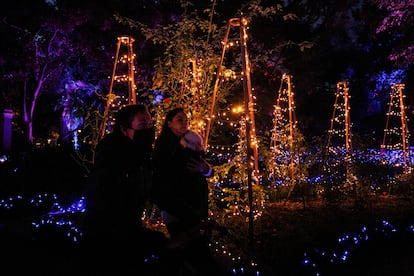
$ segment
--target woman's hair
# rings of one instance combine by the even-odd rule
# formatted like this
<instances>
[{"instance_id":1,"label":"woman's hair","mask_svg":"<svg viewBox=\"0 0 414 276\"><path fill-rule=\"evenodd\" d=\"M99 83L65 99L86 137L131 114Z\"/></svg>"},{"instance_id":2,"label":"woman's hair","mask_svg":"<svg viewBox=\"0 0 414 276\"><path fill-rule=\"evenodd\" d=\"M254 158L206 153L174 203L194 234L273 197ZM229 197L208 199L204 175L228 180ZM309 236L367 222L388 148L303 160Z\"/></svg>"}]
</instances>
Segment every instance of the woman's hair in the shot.
<instances>
[{"instance_id":1,"label":"woman's hair","mask_svg":"<svg viewBox=\"0 0 414 276\"><path fill-rule=\"evenodd\" d=\"M131 124L134 118L137 113L144 113L148 112L148 109L146 105L142 104L135 104L131 105L128 105L121 108L117 113L115 119L114 131L119 131L123 128L127 128L131 127Z\"/></svg>"},{"instance_id":2,"label":"woman's hair","mask_svg":"<svg viewBox=\"0 0 414 276\"><path fill-rule=\"evenodd\" d=\"M185 113L184 109L180 107L178 107L171 110L167 113L161 130L161 134L171 130L168 125L169 121L170 123L176 115L181 112Z\"/></svg>"}]
</instances>

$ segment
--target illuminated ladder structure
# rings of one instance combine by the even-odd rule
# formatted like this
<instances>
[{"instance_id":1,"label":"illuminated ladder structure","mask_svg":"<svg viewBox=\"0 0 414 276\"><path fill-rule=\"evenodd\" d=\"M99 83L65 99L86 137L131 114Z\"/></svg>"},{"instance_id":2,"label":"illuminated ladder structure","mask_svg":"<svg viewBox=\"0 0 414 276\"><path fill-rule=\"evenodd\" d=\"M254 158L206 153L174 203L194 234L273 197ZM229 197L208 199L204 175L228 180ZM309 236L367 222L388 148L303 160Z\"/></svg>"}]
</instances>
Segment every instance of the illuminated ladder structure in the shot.
<instances>
[{"instance_id":1,"label":"illuminated ladder structure","mask_svg":"<svg viewBox=\"0 0 414 276\"><path fill-rule=\"evenodd\" d=\"M295 141L297 121L296 122L294 95L291 75L283 74L276 104L274 108L273 126L270 147L273 165L271 176L275 183L279 179L282 177L283 167L288 167L290 182L288 197L293 190L295 183L295 165L298 165L299 161L298 155L295 151Z\"/></svg>"},{"instance_id":2,"label":"illuminated ladder structure","mask_svg":"<svg viewBox=\"0 0 414 276\"><path fill-rule=\"evenodd\" d=\"M338 169L340 164L345 160L345 175L347 180L350 175L349 172L349 165L351 161L352 139L350 116L350 106L349 99L350 99L348 82L343 81L337 83L336 95L334 105L334 109L330 124L327 141L325 155L324 165L328 165L327 160L328 158L331 166L325 166L325 169L329 170L333 168Z\"/></svg>"},{"instance_id":3,"label":"illuminated ladder structure","mask_svg":"<svg viewBox=\"0 0 414 276\"><path fill-rule=\"evenodd\" d=\"M212 98L212 103L206 127L206 131L204 145L207 146L208 144L209 133L214 115L214 111L219 83L222 76L222 67L226 50L230 45L228 39L231 27L239 27L240 33L240 42L242 66L243 92L244 96L244 117L246 158L248 195L249 203L249 237L251 242L253 235L253 197L252 176L254 175L258 182L259 177L258 154L258 146L256 134L254 115L254 104L252 92L249 55L247 49L247 19L242 17L230 19L227 28L223 43L222 55L217 69L216 78ZM253 153L253 163L252 161L251 150Z\"/></svg>"},{"instance_id":4,"label":"illuminated ladder structure","mask_svg":"<svg viewBox=\"0 0 414 276\"><path fill-rule=\"evenodd\" d=\"M114 115L121 107L132 104L136 104L137 100L136 99L135 68L135 55L133 49L134 38L127 36L120 36L118 39L116 52L109 90L107 97L106 107L104 113L103 121L101 127L101 138L108 132L111 131L114 120Z\"/></svg>"},{"instance_id":5,"label":"illuminated ladder structure","mask_svg":"<svg viewBox=\"0 0 414 276\"><path fill-rule=\"evenodd\" d=\"M217 70L215 83L213 91L212 102L206 128L206 132L204 144L208 146L208 140L212 122L214 117L214 109L216 102L217 94L219 83L223 74L222 70L225 53L227 48L229 48L228 39L231 27L240 27L240 42L242 66L244 101L244 105L246 125L246 144L248 148L252 148L254 162L254 174L258 175L259 171L258 160L258 148L255 125L254 112L254 102L252 92L249 55L247 49L247 19L243 18L231 18L229 21L223 43L223 49L219 65ZM247 160L251 160L250 151L247 151Z\"/></svg>"},{"instance_id":6,"label":"illuminated ladder structure","mask_svg":"<svg viewBox=\"0 0 414 276\"><path fill-rule=\"evenodd\" d=\"M392 154L390 155L397 165L403 165L405 174L408 172L408 168L411 163L411 157L409 140L410 136L407 123L406 108L404 101L405 96L404 93L404 84L392 84L390 98L388 104L388 109L386 123L384 131L384 134L381 146L381 155L388 153L392 153L399 152L399 154Z\"/></svg>"}]
</instances>

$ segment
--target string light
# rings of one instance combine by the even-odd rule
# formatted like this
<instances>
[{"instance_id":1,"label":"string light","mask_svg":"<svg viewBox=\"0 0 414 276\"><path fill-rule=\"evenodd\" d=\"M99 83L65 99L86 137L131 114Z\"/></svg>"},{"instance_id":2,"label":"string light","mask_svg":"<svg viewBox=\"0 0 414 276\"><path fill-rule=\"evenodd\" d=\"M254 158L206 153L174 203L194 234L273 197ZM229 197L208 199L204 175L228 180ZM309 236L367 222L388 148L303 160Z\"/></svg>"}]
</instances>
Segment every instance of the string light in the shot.
<instances>
[{"instance_id":1,"label":"string light","mask_svg":"<svg viewBox=\"0 0 414 276\"><path fill-rule=\"evenodd\" d=\"M381 148L381 153L384 158L386 153L391 154L391 158L387 160L393 160L394 165L403 165L405 173L408 173L411 160L411 155L409 139L410 135L408 128L408 119L406 115L406 107L404 103L405 96L404 93L405 84L392 84L390 96L388 104L387 118Z\"/></svg>"},{"instance_id":2,"label":"string light","mask_svg":"<svg viewBox=\"0 0 414 276\"><path fill-rule=\"evenodd\" d=\"M271 184L275 187L280 186L291 186L292 190L296 181L296 174L299 167L300 159L299 153L297 150L299 141L297 138L298 134L296 125L297 125L295 110L294 91L293 87L292 76L288 74L282 74L281 83L276 103L274 106L273 115L273 128L271 131L271 141L270 145L271 157L268 161L268 168L269 174L268 178L271 180ZM288 173L284 173L286 170Z\"/></svg>"},{"instance_id":3,"label":"string light","mask_svg":"<svg viewBox=\"0 0 414 276\"><path fill-rule=\"evenodd\" d=\"M352 171L351 165L352 149L352 124L350 118L350 104L349 83L346 81L337 82L336 89L334 107L333 113L330 124L327 140L323 163L324 165L325 176L324 183L327 184L325 188L329 187L330 190L340 189L339 186L335 187L332 183L338 183L338 185L345 183L349 183L350 185L344 185L350 188L356 178ZM343 174L341 169L344 164L345 166ZM332 178L337 178L334 182Z\"/></svg>"},{"instance_id":4,"label":"string light","mask_svg":"<svg viewBox=\"0 0 414 276\"><path fill-rule=\"evenodd\" d=\"M107 102L103 117L101 128L101 137L102 137L113 129L114 121L114 117L116 113L121 107L132 104L136 104L137 100L135 78L136 71L135 68L135 60L136 56L133 50L133 44L135 39L129 36L120 36L118 38L116 54L114 58L114 63L110 86L107 98Z\"/></svg>"},{"instance_id":5,"label":"string light","mask_svg":"<svg viewBox=\"0 0 414 276\"><path fill-rule=\"evenodd\" d=\"M375 225L371 227L366 226L362 226L359 232L353 233L344 233L338 237L332 247L328 249L315 248L308 252L304 252L304 257L302 263L305 268L309 270L310 275L320 276L325 275L331 275L336 268L341 269L341 264L347 263L353 252L354 252L364 245L375 242L379 245L379 241L374 238L387 239L392 239L400 233L404 234L403 231L405 231L410 235L414 234L414 227L410 225L401 229L396 228L394 225L387 220L381 220L378 225Z\"/></svg>"}]
</instances>

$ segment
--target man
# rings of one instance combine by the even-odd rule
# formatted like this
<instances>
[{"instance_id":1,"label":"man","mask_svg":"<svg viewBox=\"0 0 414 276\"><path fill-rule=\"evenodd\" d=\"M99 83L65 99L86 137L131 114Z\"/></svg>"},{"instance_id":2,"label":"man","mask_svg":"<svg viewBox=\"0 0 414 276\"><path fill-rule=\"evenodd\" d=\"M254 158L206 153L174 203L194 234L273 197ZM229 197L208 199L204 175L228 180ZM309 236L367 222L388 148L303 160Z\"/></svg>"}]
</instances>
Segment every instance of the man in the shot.
<instances>
[{"instance_id":1,"label":"man","mask_svg":"<svg viewBox=\"0 0 414 276\"><path fill-rule=\"evenodd\" d=\"M127 264L139 263L139 257L143 257L151 250L157 247L157 244L164 235L160 232L153 232L143 227L141 217L145 204L148 199L149 187L151 180L150 158L155 135L152 119L145 105L138 104L126 106L120 109L116 115L114 129L101 140L96 147L93 168L89 177L86 194L86 212L83 227L83 239L89 252L102 257L99 261L99 264L109 265L109 269L117 270L121 267L125 268Z\"/></svg>"}]
</instances>

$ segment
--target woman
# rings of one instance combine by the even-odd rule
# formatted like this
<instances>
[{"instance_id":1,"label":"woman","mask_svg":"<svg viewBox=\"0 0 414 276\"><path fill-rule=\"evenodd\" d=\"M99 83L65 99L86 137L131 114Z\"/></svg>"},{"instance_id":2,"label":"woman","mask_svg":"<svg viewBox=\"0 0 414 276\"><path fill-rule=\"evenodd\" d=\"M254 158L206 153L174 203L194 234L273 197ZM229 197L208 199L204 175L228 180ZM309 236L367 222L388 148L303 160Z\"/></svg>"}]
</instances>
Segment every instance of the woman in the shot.
<instances>
[{"instance_id":1,"label":"woman","mask_svg":"<svg viewBox=\"0 0 414 276\"><path fill-rule=\"evenodd\" d=\"M201 223L208 218L208 184L206 178L212 176L212 168L205 160L198 155L190 154L191 149L185 146L182 139L187 132L189 132L187 115L182 108L175 108L167 114L160 134L155 143L153 155L153 167L154 171L152 196L154 201L160 209L164 221L170 236L173 238L180 234L198 230Z\"/></svg>"}]
</instances>

